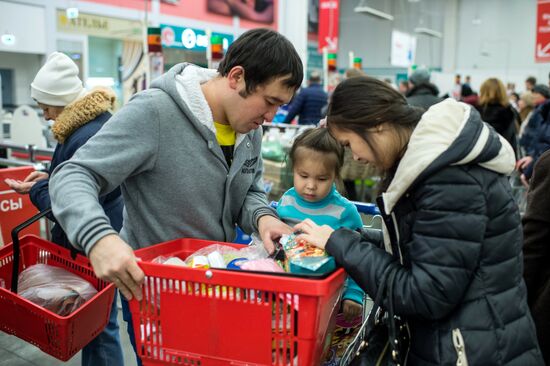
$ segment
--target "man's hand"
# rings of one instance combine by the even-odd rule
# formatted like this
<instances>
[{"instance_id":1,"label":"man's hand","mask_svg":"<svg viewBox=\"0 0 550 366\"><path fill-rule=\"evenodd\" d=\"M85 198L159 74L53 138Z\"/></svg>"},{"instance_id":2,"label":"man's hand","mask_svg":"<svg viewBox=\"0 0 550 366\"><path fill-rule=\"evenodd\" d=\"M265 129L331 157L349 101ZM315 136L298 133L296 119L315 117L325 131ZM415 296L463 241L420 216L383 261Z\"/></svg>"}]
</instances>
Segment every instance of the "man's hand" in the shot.
<instances>
[{"instance_id":1,"label":"man's hand","mask_svg":"<svg viewBox=\"0 0 550 366\"><path fill-rule=\"evenodd\" d=\"M352 321L356 318L361 315L362 309L362 305L357 303L354 301L347 299L343 301L342 307L344 318L347 322L351 322Z\"/></svg>"},{"instance_id":2,"label":"man's hand","mask_svg":"<svg viewBox=\"0 0 550 366\"><path fill-rule=\"evenodd\" d=\"M275 248L274 241L278 240L283 235L292 233L292 228L273 216L269 215L264 215L259 218L258 223L258 229L259 233L264 245L265 249L271 254L273 253Z\"/></svg>"},{"instance_id":3,"label":"man's hand","mask_svg":"<svg viewBox=\"0 0 550 366\"><path fill-rule=\"evenodd\" d=\"M28 194L35 183L41 180L48 179L49 176L47 172L35 171L31 173L22 181L8 178L4 180L7 185L16 192L20 194Z\"/></svg>"},{"instance_id":4,"label":"man's hand","mask_svg":"<svg viewBox=\"0 0 550 366\"><path fill-rule=\"evenodd\" d=\"M522 171L528 167L533 161L533 158L530 156L525 156L516 162L516 170L521 171Z\"/></svg>"},{"instance_id":5,"label":"man's hand","mask_svg":"<svg viewBox=\"0 0 550 366\"><path fill-rule=\"evenodd\" d=\"M315 246L319 248L324 249L331 235L335 231L330 226L326 225L320 226L316 224L310 219L306 219L293 227L295 232L299 231L302 232L297 238L302 239Z\"/></svg>"},{"instance_id":6,"label":"man's hand","mask_svg":"<svg viewBox=\"0 0 550 366\"><path fill-rule=\"evenodd\" d=\"M114 283L127 300L131 300L134 296L139 302L142 298L141 288L144 278L144 273L138 265L132 248L117 235L111 234L102 238L94 245L89 254L89 258L95 273L98 278Z\"/></svg>"}]
</instances>

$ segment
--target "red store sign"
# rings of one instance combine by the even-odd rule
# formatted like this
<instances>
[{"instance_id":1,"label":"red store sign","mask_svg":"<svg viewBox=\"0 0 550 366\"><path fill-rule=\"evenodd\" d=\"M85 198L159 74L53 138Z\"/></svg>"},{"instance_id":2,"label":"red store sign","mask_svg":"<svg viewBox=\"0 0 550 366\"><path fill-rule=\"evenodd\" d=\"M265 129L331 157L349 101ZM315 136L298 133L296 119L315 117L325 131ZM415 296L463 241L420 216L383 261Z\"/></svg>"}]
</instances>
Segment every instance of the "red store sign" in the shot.
<instances>
[{"instance_id":1,"label":"red store sign","mask_svg":"<svg viewBox=\"0 0 550 366\"><path fill-rule=\"evenodd\" d=\"M318 47L319 53L323 53L323 48L326 47L329 52L336 52L338 48L339 9L339 0L319 0L319 18L318 41Z\"/></svg>"},{"instance_id":2,"label":"red store sign","mask_svg":"<svg viewBox=\"0 0 550 366\"><path fill-rule=\"evenodd\" d=\"M541 63L546 62L550 62L550 0L538 0L537 5L537 13L536 36L535 61Z\"/></svg>"}]
</instances>

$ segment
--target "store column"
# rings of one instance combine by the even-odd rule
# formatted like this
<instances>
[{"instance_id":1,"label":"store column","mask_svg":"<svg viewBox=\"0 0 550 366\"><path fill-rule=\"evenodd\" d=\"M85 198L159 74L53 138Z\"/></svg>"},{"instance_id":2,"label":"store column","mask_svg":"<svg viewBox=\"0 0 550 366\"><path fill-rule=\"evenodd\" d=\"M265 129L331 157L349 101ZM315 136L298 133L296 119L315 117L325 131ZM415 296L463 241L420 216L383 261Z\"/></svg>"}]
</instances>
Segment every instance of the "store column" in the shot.
<instances>
[{"instance_id":1,"label":"store column","mask_svg":"<svg viewBox=\"0 0 550 366\"><path fill-rule=\"evenodd\" d=\"M278 23L279 27L278 31L290 40L298 53L302 61L304 70L306 70L308 53L307 48L308 16L308 1L279 0L279 16Z\"/></svg>"}]
</instances>

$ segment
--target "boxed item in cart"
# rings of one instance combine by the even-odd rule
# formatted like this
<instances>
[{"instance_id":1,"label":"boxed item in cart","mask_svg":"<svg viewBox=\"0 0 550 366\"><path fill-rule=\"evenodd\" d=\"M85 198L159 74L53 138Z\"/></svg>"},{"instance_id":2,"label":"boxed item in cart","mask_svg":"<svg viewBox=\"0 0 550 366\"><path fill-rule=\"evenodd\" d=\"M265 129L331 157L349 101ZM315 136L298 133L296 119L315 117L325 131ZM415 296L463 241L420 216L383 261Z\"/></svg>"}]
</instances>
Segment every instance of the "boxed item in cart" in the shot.
<instances>
[{"instance_id":1,"label":"boxed item in cart","mask_svg":"<svg viewBox=\"0 0 550 366\"><path fill-rule=\"evenodd\" d=\"M324 274L332 271L336 269L334 258L327 255L325 251L314 246L308 243L304 240L298 238L298 234L292 234L288 235L283 235L279 241L286 255L285 268L288 272L299 274Z\"/></svg>"}]
</instances>

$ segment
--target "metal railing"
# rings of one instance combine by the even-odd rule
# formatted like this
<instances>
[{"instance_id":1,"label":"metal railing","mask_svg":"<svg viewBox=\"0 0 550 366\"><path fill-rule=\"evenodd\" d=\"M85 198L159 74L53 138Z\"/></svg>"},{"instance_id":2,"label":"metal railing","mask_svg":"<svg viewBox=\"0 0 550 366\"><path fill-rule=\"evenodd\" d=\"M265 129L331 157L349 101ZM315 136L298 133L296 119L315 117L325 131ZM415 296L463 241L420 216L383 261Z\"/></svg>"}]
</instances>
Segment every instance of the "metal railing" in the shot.
<instances>
[{"instance_id":1,"label":"metal railing","mask_svg":"<svg viewBox=\"0 0 550 366\"><path fill-rule=\"evenodd\" d=\"M31 165L35 167L36 170L43 170L47 164L38 160L36 156L53 156L54 149L48 148L40 148L35 145L30 144L26 145L22 145L9 142L3 140L0 144L0 149L10 149L13 151L20 152L28 154L28 158L23 160L21 159L14 159L0 158L0 165L15 166L27 166Z\"/></svg>"},{"instance_id":2,"label":"metal railing","mask_svg":"<svg viewBox=\"0 0 550 366\"><path fill-rule=\"evenodd\" d=\"M304 127L304 125L297 125L281 123L264 122L262 126L266 127L267 128L285 128L298 129Z\"/></svg>"}]
</instances>

